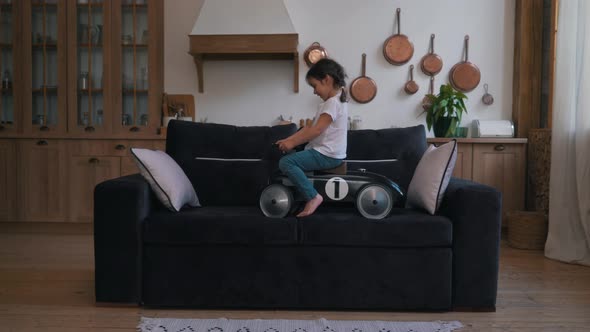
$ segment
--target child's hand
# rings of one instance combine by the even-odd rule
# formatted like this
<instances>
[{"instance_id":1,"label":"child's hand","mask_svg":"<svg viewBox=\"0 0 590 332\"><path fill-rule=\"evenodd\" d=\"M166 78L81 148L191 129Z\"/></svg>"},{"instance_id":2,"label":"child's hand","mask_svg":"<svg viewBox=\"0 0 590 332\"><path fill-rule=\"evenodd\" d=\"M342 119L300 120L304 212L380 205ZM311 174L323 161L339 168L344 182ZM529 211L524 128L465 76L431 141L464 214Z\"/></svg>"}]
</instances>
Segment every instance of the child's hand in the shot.
<instances>
[{"instance_id":1,"label":"child's hand","mask_svg":"<svg viewBox=\"0 0 590 332\"><path fill-rule=\"evenodd\" d=\"M276 142L275 143L279 149L281 151L285 153L293 149L294 148L294 144L291 140L287 139L283 139Z\"/></svg>"}]
</instances>

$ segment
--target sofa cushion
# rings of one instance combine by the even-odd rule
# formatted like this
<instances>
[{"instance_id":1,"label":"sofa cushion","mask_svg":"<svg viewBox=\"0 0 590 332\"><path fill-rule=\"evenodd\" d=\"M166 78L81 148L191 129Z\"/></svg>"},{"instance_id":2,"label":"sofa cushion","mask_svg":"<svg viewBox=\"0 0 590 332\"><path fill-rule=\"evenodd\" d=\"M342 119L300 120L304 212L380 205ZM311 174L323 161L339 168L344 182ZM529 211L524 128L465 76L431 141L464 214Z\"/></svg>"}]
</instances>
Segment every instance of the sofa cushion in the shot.
<instances>
[{"instance_id":1,"label":"sofa cushion","mask_svg":"<svg viewBox=\"0 0 590 332\"><path fill-rule=\"evenodd\" d=\"M205 207L181 211L177 213L161 210L153 213L143 222L143 243L180 245L211 244L244 245L288 245L297 243L297 231L295 218L272 219L263 216L258 207L233 206L229 207Z\"/></svg>"},{"instance_id":2,"label":"sofa cushion","mask_svg":"<svg viewBox=\"0 0 590 332\"><path fill-rule=\"evenodd\" d=\"M186 168L191 170L188 175L190 181L196 189L202 206L221 206L242 205L257 206L261 191L269 184L269 175L274 169L268 161L257 159L223 159L213 158L209 159L196 157L194 160L185 163Z\"/></svg>"},{"instance_id":3,"label":"sofa cushion","mask_svg":"<svg viewBox=\"0 0 590 332\"><path fill-rule=\"evenodd\" d=\"M131 153L139 169L141 174L147 181L159 200L170 210L176 212L186 205L196 207L200 206L199 200L191 183L183 171L174 160L163 151L136 148L132 148Z\"/></svg>"},{"instance_id":4,"label":"sofa cushion","mask_svg":"<svg viewBox=\"0 0 590 332\"><path fill-rule=\"evenodd\" d=\"M425 131L423 124L418 126L403 128L391 128L375 130L356 130L348 132L347 159L356 161L348 164L348 169L353 170L360 168L386 176L398 184L406 192L414 171L427 147ZM380 162L370 162L370 161L380 160Z\"/></svg>"},{"instance_id":5,"label":"sofa cushion","mask_svg":"<svg viewBox=\"0 0 590 332\"><path fill-rule=\"evenodd\" d=\"M242 127L224 124L200 123L171 120L167 132L166 151L179 165L184 171L196 190L200 201L203 206L236 205L257 205L259 193L268 184L269 178L278 168L278 161L283 154L272 144L280 139L285 138L296 132L295 124L269 127L262 126Z\"/></svg>"},{"instance_id":6,"label":"sofa cushion","mask_svg":"<svg viewBox=\"0 0 590 332\"><path fill-rule=\"evenodd\" d=\"M457 157L457 143L455 139L438 147L431 145L424 154L419 163L413 176L408 189L407 196L406 207L424 209L431 214L435 214L442 201L453 171Z\"/></svg>"},{"instance_id":7,"label":"sofa cushion","mask_svg":"<svg viewBox=\"0 0 590 332\"><path fill-rule=\"evenodd\" d=\"M321 206L313 215L299 219L300 235L300 243L307 245L382 247L418 248L423 247L450 247L452 243L452 223L448 218L441 216L433 216L420 211L407 209L393 209L388 218L377 220L368 219L361 217L354 207L342 206Z\"/></svg>"},{"instance_id":8,"label":"sofa cushion","mask_svg":"<svg viewBox=\"0 0 590 332\"><path fill-rule=\"evenodd\" d=\"M272 144L278 140L289 136L296 132L297 128L295 124L272 126L246 126L242 127L223 124L190 122L171 120L167 130L166 152L179 163L199 157L218 158L279 160L282 155Z\"/></svg>"}]
</instances>

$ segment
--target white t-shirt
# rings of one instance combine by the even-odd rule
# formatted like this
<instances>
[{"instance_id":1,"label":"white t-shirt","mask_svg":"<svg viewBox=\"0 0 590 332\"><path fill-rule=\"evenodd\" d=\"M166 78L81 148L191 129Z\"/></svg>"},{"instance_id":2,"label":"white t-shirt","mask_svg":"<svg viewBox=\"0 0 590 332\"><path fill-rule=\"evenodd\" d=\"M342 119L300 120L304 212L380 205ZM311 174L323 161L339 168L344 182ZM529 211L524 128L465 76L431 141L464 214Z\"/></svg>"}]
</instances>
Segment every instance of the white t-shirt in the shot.
<instances>
[{"instance_id":1,"label":"white t-shirt","mask_svg":"<svg viewBox=\"0 0 590 332\"><path fill-rule=\"evenodd\" d=\"M347 142L348 114L347 103L341 103L340 98L341 92L334 96L319 105L313 124L314 126L322 113L328 114L332 118L332 122L324 131L324 132L307 144L306 149L314 149L326 156L338 159L346 159Z\"/></svg>"}]
</instances>

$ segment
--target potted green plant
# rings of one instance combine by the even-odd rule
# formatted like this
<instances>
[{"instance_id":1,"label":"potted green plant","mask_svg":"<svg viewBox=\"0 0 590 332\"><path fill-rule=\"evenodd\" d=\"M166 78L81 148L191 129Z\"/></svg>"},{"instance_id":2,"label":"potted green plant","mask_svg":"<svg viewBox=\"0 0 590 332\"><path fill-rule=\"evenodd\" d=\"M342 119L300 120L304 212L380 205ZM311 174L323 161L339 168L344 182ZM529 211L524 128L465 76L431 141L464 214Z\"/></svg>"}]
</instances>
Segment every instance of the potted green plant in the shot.
<instances>
[{"instance_id":1,"label":"potted green plant","mask_svg":"<svg viewBox=\"0 0 590 332\"><path fill-rule=\"evenodd\" d=\"M458 125L460 124L463 112L467 113L464 101L468 97L463 93L455 89L448 83L440 86L439 95L427 94L426 96L429 101L430 106L425 108L427 126L429 130L433 129L435 137L452 137Z\"/></svg>"}]
</instances>

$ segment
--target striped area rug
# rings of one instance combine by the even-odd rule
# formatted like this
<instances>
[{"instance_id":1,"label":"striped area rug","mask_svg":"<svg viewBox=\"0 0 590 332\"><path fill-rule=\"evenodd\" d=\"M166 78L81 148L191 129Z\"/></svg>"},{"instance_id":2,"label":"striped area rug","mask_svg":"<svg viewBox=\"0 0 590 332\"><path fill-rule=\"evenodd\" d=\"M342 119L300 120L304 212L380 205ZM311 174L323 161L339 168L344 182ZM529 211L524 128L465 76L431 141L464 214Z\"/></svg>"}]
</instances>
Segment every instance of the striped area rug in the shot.
<instances>
[{"instance_id":1,"label":"striped area rug","mask_svg":"<svg viewBox=\"0 0 590 332\"><path fill-rule=\"evenodd\" d=\"M368 321L328 320L324 319L314 320L288 320L274 319L270 320L256 319L243 320L237 319L185 319L163 318L150 318L142 317L137 331L146 332L450 332L463 326L459 321L433 321L429 322L393 321Z\"/></svg>"}]
</instances>

